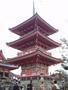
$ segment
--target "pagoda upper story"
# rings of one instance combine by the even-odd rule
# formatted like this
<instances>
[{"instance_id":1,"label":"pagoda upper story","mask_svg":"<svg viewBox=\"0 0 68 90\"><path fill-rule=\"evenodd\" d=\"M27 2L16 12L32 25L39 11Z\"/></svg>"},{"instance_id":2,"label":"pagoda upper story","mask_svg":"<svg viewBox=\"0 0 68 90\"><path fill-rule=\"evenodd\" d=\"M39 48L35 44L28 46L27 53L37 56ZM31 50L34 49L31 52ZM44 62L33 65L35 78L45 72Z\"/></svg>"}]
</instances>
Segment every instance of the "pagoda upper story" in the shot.
<instances>
[{"instance_id":1,"label":"pagoda upper story","mask_svg":"<svg viewBox=\"0 0 68 90\"><path fill-rule=\"evenodd\" d=\"M21 36L20 37L18 40L10 42L11 43L7 43L7 45L11 47L22 51L27 49L30 48L34 47L35 46L39 46L45 49L45 50L49 50L57 47L60 45L59 43L49 38L48 36L58 31L58 30L53 27L50 25L45 21L37 14L35 14L35 15L31 17L31 18L20 24L15 27L14 27L10 29L12 32L17 34Z\"/></svg>"},{"instance_id":2,"label":"pagoda upper story","mask_svg":"<svg viewBox=\"0 0 68 90\"><path fill-rule=\"evenodd\" d=\"M58 30L53 27L50 25L45 21L36 13L36 14L31 17L31 18L20 24L10 29L12 32L17 34L20 35L20 38L14 41L7 43L7 45L13 48L23 51L22 53L24 54L20 54L23 56L17 56L19 57L12 58L8 60L7 59L8 63L10 63L16 65L23 66L21 65L26 65L24 66L31 64L44 64L48 66L60 63L61 61L61 59L58 59L51 56L50 53L47 52L47 51L57 47L60 46L60 43L57 42L49 38L48 36L52 34L57 32Z\"/></svg>"},{"instance_id":3,"label":"pagoda upper story","mask_svg":"<svg viewBox=\"0 0 68 90\"><path fill-rule=\"evenodd\" d=\"M32 31L37 31L37 30L44 34L46 36L50 35L58 31L58 30L53 27L50 25L45 21L36 13L36 14L32 16L32 17L20 24L12 28L9 29L12 31L12 32L17 34L21 36L26 34Z\"/></svg>"},{"instance_id":4,"label":"pagoda upper story","mask_svg":"<svg viewBox=\"0 0 68 90\"><path fill-rule=\"evenodd\" d=\"M29 32L29 33L24 35L20 38L15 41L8 43L6 44L9 45L11 47L15 48L22 51L28 48L33 48L31 47L39 46L45 49L46 50L48 50L58 47L60 44L53 40L48 37L45 36L45 35L38 31L34 31L36 32Z\"/></svg>"}]
</instances>

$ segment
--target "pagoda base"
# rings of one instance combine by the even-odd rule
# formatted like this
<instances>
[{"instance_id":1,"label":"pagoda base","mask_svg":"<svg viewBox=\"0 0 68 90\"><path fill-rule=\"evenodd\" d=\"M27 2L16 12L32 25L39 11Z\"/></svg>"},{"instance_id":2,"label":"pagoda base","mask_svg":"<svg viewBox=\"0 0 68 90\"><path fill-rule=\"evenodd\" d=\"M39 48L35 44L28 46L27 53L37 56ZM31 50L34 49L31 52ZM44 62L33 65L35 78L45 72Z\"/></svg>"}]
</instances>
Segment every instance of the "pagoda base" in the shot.
<instances>
[{"instance_id":1,"label":"pagoda base","mask_svg":"<svg viewBox=\"0 0 68 90\"><path fill-rule=\"evenodd\" d=\"M50 83L52 79L48 76L30 76L26 77L20 77L21 85L22 86L24 87L24 90L27 90L27 86L30 82L31 79L32 81L32 82L34 90L40 90L40 85L42 80L43 81L45 86L46 90L50 90L51 83Z\"/></svg>"}]
</instances>

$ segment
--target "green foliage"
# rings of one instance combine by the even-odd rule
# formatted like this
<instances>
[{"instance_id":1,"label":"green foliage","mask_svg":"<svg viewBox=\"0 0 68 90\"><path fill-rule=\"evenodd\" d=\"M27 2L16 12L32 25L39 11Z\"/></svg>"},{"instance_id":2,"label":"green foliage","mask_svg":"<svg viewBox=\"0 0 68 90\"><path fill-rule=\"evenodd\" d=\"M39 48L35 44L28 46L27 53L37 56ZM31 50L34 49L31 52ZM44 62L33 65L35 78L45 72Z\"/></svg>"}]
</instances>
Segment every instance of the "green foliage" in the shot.
<instances>
[{"instance_id":1,"label":"green foliage","mask_svg":"<svg viewBox=\"0 0 68 90\"><path fill-rule=\"evenodd\" d=\"M61 55L64 62L64 63L61 64L62 67L66 70L68 70L68 41L64 38L60 40L62 41L61 50L62 50Z\"/></svg>"}]
</instances>

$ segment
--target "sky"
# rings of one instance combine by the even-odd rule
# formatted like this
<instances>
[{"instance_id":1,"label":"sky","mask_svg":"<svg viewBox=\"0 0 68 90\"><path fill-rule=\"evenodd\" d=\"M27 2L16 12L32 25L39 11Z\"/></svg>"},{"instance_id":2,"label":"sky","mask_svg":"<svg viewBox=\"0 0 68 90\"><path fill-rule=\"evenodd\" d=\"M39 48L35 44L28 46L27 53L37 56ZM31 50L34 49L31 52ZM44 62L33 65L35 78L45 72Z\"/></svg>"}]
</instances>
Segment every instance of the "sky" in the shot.
<instances>
[{"instance_id":1,"label":"sky","mask_svg":"<svg viewBox=\"0 0 68 90\"><path fill-rule=\"evenodd\" d=\"M11 32L10 32L9 28L11 28L17 25L30 18L33 14L33 0L0 0L0 49L2 49L4 54L6 58L14 57L18 51L14 49L7 46L6 43L9 42L13 41L19 38L20 37L16 35ZM54 34L55 35L50 36L52 39L60 42L60 39L63 38L67 38L68 34L68 9L67 11L68 7L68 0L34 0L35 4L35 12L36 12L46 21L54 27L59 30L59 32ZM61 51L58 49L54 49L52 53L57 57L57 56L60 57L60 55L56 55L61 53L59 53ZM58 53L56 53L54 52L58 52Z\"/></svg>"}]
</instances>

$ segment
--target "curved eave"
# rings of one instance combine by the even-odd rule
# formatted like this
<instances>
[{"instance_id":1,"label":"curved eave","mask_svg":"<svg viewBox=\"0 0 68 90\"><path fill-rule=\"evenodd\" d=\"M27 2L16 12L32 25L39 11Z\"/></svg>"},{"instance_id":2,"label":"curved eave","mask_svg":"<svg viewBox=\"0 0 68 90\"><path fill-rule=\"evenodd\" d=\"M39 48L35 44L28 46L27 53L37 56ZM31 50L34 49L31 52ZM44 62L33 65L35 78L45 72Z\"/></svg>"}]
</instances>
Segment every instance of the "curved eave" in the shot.
<instances>
[{"instance_id":1,"label":"curved eave","mask_svg":"<svg viewBox=\"0 0 68 90\"><path fill-rule=\"evenodd\" d=\"M8 64L0 63L0 68L11 70L16 69L19 67L12 65Z\"/></svg>"},{"instance_id":2,"label":"curved eave","mask_svg":"<svg viewBox=\"0 0 68 90\"><path fill-rule=\"evenodd\" d=\"M40 50L37 50L33 52L32 53L23 55L18 57L12 58L7 60L8 64L9 63L17 65L15 64L20 65L22 65L22 63L26 64L25 61L30 62L30 59L34 59L32 58L35 57L34 61L32 63L39 63L39 59L38 62L35 62L35 60L39 58L39 56L42 57L42 59L41 63L43 64L43 59L44 59L46 65L50 66L51 65L57 64L62 62L62 60L51 56L52 55L50 55L46 53L48 52L44 53ZM37 57L36 58L36 56L37 56Z\"/></svg>"},{"instance_id":3,"label":"curved eave","mask_svg":"<svg viewBox=\"0 0 68 90\"><path fill-rule=\"evenodd\" d=\"M32 33L30 33L23 36L19 39L15 41L8 43L7 44L8 46L21 50L23 50L23 46L22 49L17 48L20 46L21 48L21 45L25 44L25 42L31 42L29 41L33 38L36 38L36 40L37 40L41 39L44 43L47 42L48 44L49 45L50 45L48 49L49 50L57 47L61 45L61 44L53 40L48 37L45 36L38 31ZM46 43L45 47L47 45ZM37 37L37 35L38 35L38 36ZM33 40L34 40L35 39L33 39ZM28 48L28 47L27 46L27 48Z\"/></svg>"},{"instance_id":4,"label":"curved eave","mask_svg":"<svg viewBox=\"0 0 68 90\"><path fill-rule=\"evenodd\" d=\"M21 28L20 30L21 27L26 28L24 27L29 27L31 25L35 25L36 20L37 20L37 24L41 25L46 31L46 27L45 29L46 26L48 28L47 32L48 30L49 34L50 35L58 31L58 30L53 27L44 20L37 14L36 14L30 18L22 23L12 28L9 28L10 32L11 30L12 32L17 34L21 36L23 34L19 33L21 29L22 30Z\"/></svg>"},{"instance_id":5,"label":"curved eave","mask_svg":"<svg viewBox=\"0 0 68 90\"><path fill-rule=\"evenodd\" d=\"M52 32L52 34L58 32L58 29L56 29L52 26L49 24L37 14L37 16L39 20L39 21L43 26L44 24L44 28L45 26L49 27L50 30L54 30Z\"/></svg>"},{"instance_id":6,"label":"curved eave","mask_svg":"<svg viewBox=\"0 0 68 90\"><path fill-rule=\"evenodd\" d=\"M2 61L6 59L1 49L0 52L0 60L2 60Z\"/></svg>"}]
</instances>

